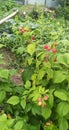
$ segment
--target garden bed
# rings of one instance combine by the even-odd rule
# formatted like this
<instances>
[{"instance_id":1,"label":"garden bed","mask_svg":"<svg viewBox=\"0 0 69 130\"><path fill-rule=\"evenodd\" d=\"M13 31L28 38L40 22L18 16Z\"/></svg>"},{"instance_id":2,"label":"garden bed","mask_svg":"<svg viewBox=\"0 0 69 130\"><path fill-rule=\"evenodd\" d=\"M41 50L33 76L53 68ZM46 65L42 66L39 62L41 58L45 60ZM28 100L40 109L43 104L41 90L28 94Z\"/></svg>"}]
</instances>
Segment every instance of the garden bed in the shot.
<instances>
[{"instance_id":1,"label":"garden bed","mask_svg":"<svg viewBox=\"0 0 69 130\"><path fill-rule=\"evenodd\" d=\"M19 14L2 25L0 31L1 35L0 36L0 129L5 130L68 130L69 128L69 123L68 125L69 119L69 35L68 30L69 32L69 21L63 17L58 18L51 12L47 12L45 13L37 8L34 8L29 14L23 15L23 11L21 12L22 8L21 6ZM36 10L34 9L38 9L38 11Z\"/></svg>"}]
</instances>

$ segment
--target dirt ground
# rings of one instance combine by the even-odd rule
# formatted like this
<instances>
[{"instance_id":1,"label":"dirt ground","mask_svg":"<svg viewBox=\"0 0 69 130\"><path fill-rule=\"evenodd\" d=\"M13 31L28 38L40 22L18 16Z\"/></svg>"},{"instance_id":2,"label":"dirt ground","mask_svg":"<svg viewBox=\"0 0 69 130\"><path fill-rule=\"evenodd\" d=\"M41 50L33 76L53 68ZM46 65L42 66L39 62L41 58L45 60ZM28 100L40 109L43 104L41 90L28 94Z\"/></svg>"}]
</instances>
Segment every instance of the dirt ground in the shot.
<instances>
[{"instance_id":1,"label":"dirt ground","mask_svg":"<svg viewBox=\"0 0 69 130\"><path fill-rule=\"evenodd\" d=\"M6 48L2 48L1 50L0 48L0 54L2 54L3 60L2 58L3 62L4 63L0 63L0 69L8 69L10 71L15 71L15 74L12 74L10 77L10 81L16 85L22 85L23 83L22 78L22 74L23 70L21 67L20 69L17 63L16 59L14 55L10 50Z\"/></svg>"}]
</instances>

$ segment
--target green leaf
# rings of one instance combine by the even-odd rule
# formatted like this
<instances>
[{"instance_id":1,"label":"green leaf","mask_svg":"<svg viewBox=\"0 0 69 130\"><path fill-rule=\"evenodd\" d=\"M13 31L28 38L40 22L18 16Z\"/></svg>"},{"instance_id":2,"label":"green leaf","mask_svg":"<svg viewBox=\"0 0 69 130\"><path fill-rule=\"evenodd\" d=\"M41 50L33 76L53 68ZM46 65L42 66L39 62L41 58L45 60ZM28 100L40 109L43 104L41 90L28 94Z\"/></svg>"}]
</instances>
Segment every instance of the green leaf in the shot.
<instances>
[{"instance_id":1,"label":"green leaf","mask_svg":"<svg viewBox=\"0 0 69 130\"><path fill-rule=\"evenodd\" d=\"M27 39L31 38L32 32L27 32L29 33L25 32L24 31L23 38Z\"/></svg>"},{"instance_id":2,"label":"green leaf","mask_svg":"<svg viewBox=\"0 0 69 130\"><path fill-rule=\"evenodd\" d=\"M54 98L52 94L49 95L49 100L48 100L51 107L53 107L54 103Z\"/></svg>"},{"instance_id":3,"label":"green leaf","mask_svg":"<svg viewBox=\"0 0 69 130\"><path fill-rule=\"evenodd\" d=\"M16 51L17 54L22 54L25 50L25 48L23 47L19 47Z\"/></svg>"},{"instance_id":4,"label":"green leaf","mask_svg":"<svg viewBox=\"0 0 69 130\"><path fill-rule=\"evenodd\" d=\"M25 111L28 112L31 110L32 106L29 102L26 106Z\"/></svg>"},{"instance_id":5,"label":"green leaf","mask_svg":"<svg viewBox=\"0 0 69 130\"><path fill-rule=\"evenodd\" d=\"M65 54L61 54L57 56L57 62L62 64L65 65L69 64L69 53L63 53Z\"/></svg>"},{"instance_id":6,"label":"green leaf","mask_svg":"<svg viewBox=\"0 0 69 130\"><path fill-rule=\"evenodd\" d=\"M53 70L51 69L47 69L47 80L49 80L53 78Z\"/></svg>"},{"instance_id":7,"label":"green leaf","mask_svg":"<svg viewBox=\"0 0 69 130\"><path fill-rule=\"evenodd\" d=\"M4 84L1 85L4 91L7 92L12 92L13 91L11 85L10 85L6 83L7 84L2 85Z\"/></svg>"},{"instance_id":8,"label":"green leaf","mask_svg":"<svg viewBox=\"0 0 69 130\"><path fill-rule=\"evenodd\" d=\"M35 44L31 44L27 46L27 52L32 56L35 51L36 47L36 45Z\"/></svg>"},{"instance_id":9,"label":"green leaf","mask_svg":"<svg viewBox=\"0 0 69 130\"><path fill-rule=\"evenodd\" d=\"M1 48L6 45L0 44L0 48Z\"/></svg>"},{"instance_id":10,"label":"green leaf","mask_svg":"<svg viewBox=\"0 0 69 130\"><path fill-rule=\"evenodd\" d=\"M16 92L20 94L23 94L24 88L24 87L17 86L14 90Z\"/></svg>"},{"instance_id":11,"label":"green leaf","mask_svg":"<svg viewBox=\"0 0 69 130\"><path fill-rule=\"evenodd\" d=\"M40 112L40 107L35 104L33 104L32 109L33 116L34 115L38 114L39 116Z\"/></svg>"},{"instance_id":12,"label":"green leaf","mask_svg":"<svg viewBox=\"0 0 69 130\"><path fill-rule=\"evenodd\" d=\"M66 119L65 118L61 118L59 121L59 130L68 130L68 123Z\"/></svg>"},{"instance_id":13,"label":"green leaf","mask_svg":"<svg viewBox=\"0 0 69 130\"><path fill-rule=\"evenodd\" d=\"M22 108L25 109L26 105L26 99L22 99L20 105L21 103Z\"/></svg>"},{"instance_id":14,"label":"green leaf","mask_svg":"<svg viewBox=\"0 0 69 130\"><path fill-rule=\"evenodd\" d=\"M66 116L69 112L69 103L65 102L60 102L57 106L57 110L56 108L57 113L61 116Z\"/></svg>"},{"instance_id":15,"label":"green leaf","mask_svg":"<svg viewBox=\"0 0 69 130\"><path fill-rule=\"evenodd\" d=\"M7 120L7 125L8 127L12 127L13 123L14 123L15 119L11 119Z\"/></svg>"},{"instance_id":16,"label":"green leaf","mask_svg":"<svg viewBox=\"0 0 69 130\"><path fill-rule=\"evenodd\" d=\"M61 90L56 90L54 93L55 96L62 100L67 101L68 99L68 97L65 91Z\"/></svg>"},{"instance_id":17,"label":"green leaf","mask_svg":"<svg viewBox=\"0 0 69 130\"><path fill-rule=\"evenodd\" d=\"M0 77L6 79L10 78L9 77L9 70L5 69L0 69Z\"/></svg>"},{"instance_id":18,"label":"green leaf","mask_svg":"<svg viewBox=\"0 0 69 130\"><path fill-rule=\"evenodd\" d=\"M28 80L27 79L25 86L26 89L29 89L31 86L31 82Z\"/></svg>"},{"instance_id":19,"label":"green leaf","mask_svg":"<svg viewBox=\"0 0 69 130\"><path fill-rule=\"evenodd\" d=\"M45 71L41 70L39 70L37 80L42 80L43 76L45 75Z\"/></svg>"},{"instance_id":20,"label":"green leaf","mask_svg":"<svg viewBox=\"0 0 69 130\"><path fill-rule=\"evenodd\" d=\"M7 119L7 115L5 114L1 115L0 116L0 122L6 121Z\"/></svg>"},{"instance_id":21,"label":"green leaf","mask_svg":"<svg viewBox=\"0 0 69 130\"><path fill-rule=\"evenodd\" d=\"M64 72L62 71L54 71L53 76L53 82L55 83L59 83L63 82L66 78L66 76Z\"/></svg>"},{"instance_id":22,"label":"green leaf","mask_svg":"<svg viewBox=\"0 0 69 130\"><path fill-rule=\"evenodd\" d=\"M33 69L29 67L25 69L22 74L22 78L25 83L27 80L30 80L33 73Z\"/></svg>"},{"instance_id":23,"label":"green leaf","mask_svg":"<svg viewBox=\"0 0 69 130\"><path fill-rule=\"evenodd\" d=\"M13 96L9 98L7 102L8 103L13 105L17 105L19 102L19 97L17 96Z\"/></svg>"},{"instance_id":24,"label":"green leaf","mask_svg":"<svg viewBox=\"0 0 69 130\"><path fill-rule=\"evenodd\" d=\"M50 117L51 113L51 109L47 107L46 108L42 108L42 110L41 115L46 119L48 119Z\"/></svg>"},{"instance_id":25,"label":"green leaf","mask_svg":"<svg viewBox=\"0 0 69 130\"><path fill-rule=\"evenodd\" d=\"M7 116L8 115L4 114L0 116L0 130L6 130L7 128Z\"/></svg>"},{"instance_id":26,"label":"green leaf","mask_svg":"<svg viewBox=\"0 0 69 130\"><path fill-rule=\"evenodd\" d=\"M36 61L36 68L38 68L41 63L41 61L37 60Z\"/></svg>"},{"instance_id":27,"label":"green leaf","mask_svg":"<svg viewBox=\"0 0 69 130\"><path fill-rule=\"evenodd\" d=\"M11 77L12 75L16 75L17 74L17 70L15 69L11 69L10 72Z\"/></svg>"},{"instance_id":28,"label":"green leaf","mask_svg":"<svg viewBox=\"0 0 69 130\"><path fill-rule=\"evenodd\" d=\"M47 69L50 70L51 68L51 63L50 62L44 63L46 62L43 62L43 66Z\"/></svg>"},{"instance_id":29,"label":"green leaf","mask_svg":"<svg viewBox=\"0 0 69 130\"><path fill-rule=\"evenodd\" d=\"M22 130L23 125L23 121L18 121L14 126L14 130Z\"/></svg>"},{"instance_id":30,"label":"green leaf","mask_svg":"<svg viewBox=\"0 0 69 130\"><path fill-rule=\"evenodd\" d=\"M28 124L27 126L27 130L40 130L40 125L35 125L37 126L31 125Z\"/></svg>"},{"instance_id":31,"label":"green leaf","mask_svg":"<svg viewBox=\"0 0 69 130\"><path fill-rule=\"evenodd\" d=\"M2 103L6 96L6 92L4 91L0 91L0 103Z\"/></svg>"},{"instance_id":32,"label":"green leaf","mask_svg":"<svg viewBox=\"0 0 69 130\"><path fill-rule=\"evenodd\" d=\"M33 60L32 58L28 58L28 64L31 65Z\"/></svg>"},{"instance_id":33,"label":"green leaf","mask_svg":"<svg viewBox=\"0 0 69 130\"><path fill-rule=\"evenodd\" d=\"M42 94L38 93L38 91L36 91L32 92L29 96L29 98L32 98L32 101L36 101L41 95Z\"/></svg>"},{"instance_id":34,"label":"green leaf","mask_svg":"<svg viewBox=\"0 0 69 130\"><path fill-rule=\"evenodd\" d=\"M69 119L69 112L65 117L68 121Z\"/></svg>"}]
</instances>

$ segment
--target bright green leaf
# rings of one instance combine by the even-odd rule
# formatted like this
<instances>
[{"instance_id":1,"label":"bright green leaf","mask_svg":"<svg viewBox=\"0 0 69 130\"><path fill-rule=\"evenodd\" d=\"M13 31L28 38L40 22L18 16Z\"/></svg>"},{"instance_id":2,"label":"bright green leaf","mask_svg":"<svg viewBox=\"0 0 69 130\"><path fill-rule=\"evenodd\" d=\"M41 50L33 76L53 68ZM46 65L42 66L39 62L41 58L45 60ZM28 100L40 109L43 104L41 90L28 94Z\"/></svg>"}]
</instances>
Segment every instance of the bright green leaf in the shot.
<instances>
[{"instance_id":1,"label":"bright green leaf","mask_svg":"<svg viewBox=\"0 0 69 130\"><path fill-rule=\"evenodd\" d=\"M56 90L54 93L55 96L62 100L67 101L68 99L68 97L65 91L62 91Z\"/></svg>"},{"instance_id":2,"label":"bright green leaf","mask_svg":"<svg viewBox=\"0 0 69 130\"><path fill-rule=\"evenodd\" d=\"M69 53L63 53L65 54L61 54L57 56L57 62L65 65L69 64Z\"/></svg>"},{"instance_id":3,"label":"bright green leaf","mask_svg":"<svg viewBox=\"0 0 69 130\"><path fill-rule=\"evenodd\" d=\"M23 121L19 121L15 123L17 124L14 125L14 130L22 130L23 125Z\"/></svg>"},{"instance_id":4,"label":"bright green leaf","mask_svg":"<svg viewBox=\"0 0 69 130\"><path fill-rule=\"evenodd\" d=\"M65 118L61 118L59 121L59 130L68 130L68 123L66 119Z\"/></svg>"},{"instance_id":5,"label":"bright green leaf","mask_svg":"<svg viewBox=\"0 0 69 130\"><path fill-rule=\"evenodd\" d=\"M54 71L53 76L53 82L55 83L59 83L63 82L66 78L66 76L64 72L62 71Z\"/></svg>"},{"instance_id":6,"label":"bright green leaf","mask_svg":"<svg viewBox=\"0 0 69 130\"><path fill-rule=\"evenodd\" d=\"M26 105L26 100L24 99L22 99L20 105L21 103L22 108L25 109Z\"/></svg>"},{"instance_id":7,"label":"bright green leaf","mask_svg":"<svg viewBox=\"0 0 69 130\"><path fill-rule=\"evenodd\" d=\"M5 69L0 69L0 77L6 79L10 78L9 77L9 70Z\"/></svg>"},{"instance_id":8,"label":"bright green leaf","mask_svg":"<svg viewBox=\"0 0 69 130\"><path fill-rule=\"evenodd\" d=\"M8 103L13 105L17 105L19 102L19 97L17 96L13 96L9 98L7 102Z\"/></svg>"},{"instance_id":9,"label":"bright green leaf","mask_svg":"<svg viewBox=\"0 0 69 130\"><path fill-rule=\"evenodd\" d=\"M33 58L32 60L32 58L28 58L28 64L31 65L32 63Z\"/></svg>"},{"instance_id":10,"label":"bright green leaf","mask_svg":"<svg viewBox=\"0 0 69 130\"><path fill-rule=\"evenodd\" d=\"M6 125L7 121L7 116L8 115L4 114L0 116L0 130L5 130L7 127L7 123Z\"/></svg>"},{"instance_id":11,"label":"bright green leaf","mask_svg":"<svg viewBox=\"0 0 69 130\"><path fill-rule=\"evenodd\" d=\"M50 108L46 107L47 108L42 108L42 110L41 115L46 119L48 119L50 117L51 113L51 112Z\"/></svg>"},{"instance_id":12,"label":"bright green leaf","mask_svg":"<svg viewBox=\"0 0 69 130\"><path fill-rule=\"evenodd\" d=\"M47 80L49 80L53 78L53 70L51 69L47 69Z\"/></svg>"},{"instance_id":13,"label":"bright green leaf","mask_svg":"<svg viewBox=\"0 0 69 130\"><path fill-rule=\"evenodd\" d=\"M52 94L50 94L49 97L49 103L52 108L54 103L54 98Z\"/></svg>"},{"instance_id":14,"label":"bright green leaf","mask_svg":"<svg viewBox=\"0 0 69 130\"><path fill-rule=\"evenodd\" d=\"M31 82L28 80L27 79L25 86L26 89L29 89L31 86Z\"/></svg>"},{"instance_id":15,"label":"bright green leaf","mask_svg":"<svg viewBox=\"0 0 69 130\"><path fill-rule=\"evenodd\" d=\"M0 48L1 48L6 45L0 44Z\"/></svg>"},{"instance_id":16,"label":"bright green leaf","mask_svg":"<svg viewBox=\"0 0 69 130\"><path fill-rule=\"evenodd\" d=\"M8 127L12 127L13 123L14 123L15 119L11 119L7 120L7 125Z\"/></svg>"},{"instance_id":17,"label":"bright green leaf","mask_svg":"<svg viewBox=\"0 0 69 130\"><path fill-rule=\"evenodd\" d=\"M7 119L7 115L5 114L1 115L0 116L0 122L6 121Z\"/></svg>"},{"instance_id":18,"label":"bright green leaf","mask_svg":"<svg viewBox=\"0 0 69 130\"><path fill-rule=\"evenodd\" d=\"M16 51L17 54L21 54L25 51L24 47L19 47Z\"/></svg>"},{"instance_id":19,"label":"bright green leaf","mask_svg":"<svg viewBox=\"0 0 69 130\"><path fill-rule=\"evenodd\" d=\"M35 44L31 44L27 46L27 52L32 56L35 51L36 47L36 45Z\"/></svg>"},{"instance_id":20,"label":"bright green leaf","mask_svg":"<svg viewBox=\"0 0 69 130\"><path fill-rule=\"evenodd\" d=\"M39 70L37 80L42 80L43 77L45 73L45 71L41 70Z\"/></svg>"},{"instance_id":21,"label":"bright green leaf","mask_svg":"<svg viewBox=\"0 0 69 130\"><path fill-rule=\"evenodd\" d=\"M60 102L57 106L57 113L61 116L66 116L69 112L69 103L65 102Z\"/></svg>"},{"instance_id":22,"label":"bright green leaf","mask_svg":"<svg viewBox=\"0 0 69 130\"><path fill-rule=\"evenodd\" d=\"M6 92L4 91L0 91L0 103L2 103L6 96Z\"/></svg>"}]
</instances>

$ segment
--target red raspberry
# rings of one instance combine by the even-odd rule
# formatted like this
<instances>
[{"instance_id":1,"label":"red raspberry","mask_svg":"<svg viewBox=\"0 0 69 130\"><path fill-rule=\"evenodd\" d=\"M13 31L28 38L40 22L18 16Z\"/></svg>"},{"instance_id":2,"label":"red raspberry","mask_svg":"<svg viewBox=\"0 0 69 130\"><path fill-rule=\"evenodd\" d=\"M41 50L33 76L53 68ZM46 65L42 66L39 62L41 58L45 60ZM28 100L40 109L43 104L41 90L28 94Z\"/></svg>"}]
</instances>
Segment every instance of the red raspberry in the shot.
<instances>
[{"instance_id":1,"label":"red raspberry","mask_svg":"<svg viewBox=\"0 0 69 130\"><path fill-rule=\"evenodd\" d=\"M57 51L56 48L52 49L53 54L54 53L58 52Z\"/></svg>"},{"instance_id":2,"label":"red raspberry","mask_svg":"<svg viewBox=\"0 0 69 130\"><path fill-rule=\"evenodd\" d=\"M54 62L58 61L56 60L58 59L54 58Z\"/></svg>"},{"instance_id":3,"label":"red raspberry","mask_svg":"<svg viewBox=\"0 0 69 130\"><path fill-rule=\"evenodd\" d=\"M54 44L55 48L57 45L55 42Z\"/></svg>"},{"instance_id":4,"label":"red raspberry","mask_svg":"<svg viewBox=\"0 0 69 130\"><path fill-rule=\"evenodd\" d=\"M49 126L52 124L52 121L47 121L49 122L45 122L47 123L44 125Z\"/></svg>"},{"instance_id":5,"label":"red raspberry","mask_svg":"<svg viewBox=\"0 0 69 130\"><path fill-rule=\"evenodd\" d=\"M50 126L51 123L50 122L46 122L46 126Z\"/></svg>"},{"instance_id":6,"label":"red raspberry","mask_svg":"<svg viewBox=\"0 0 69 130\"><path fill-rule=\"evenodd\" d=\"M19 29L20 34L23 34L24 33L24 29L22 28Z\"/></svg>"},{"instance_id":7,"label":"red raspberry","mask_svg":"<svg viewBox=\"0 0 69 130\"><path fill-rule=\"evenodd\" d=\"M46 108L46 103L43 103L42 106L44 108Z\"/></svg>"},{"instance_id":8,"label":"red raspberry","mask_svg":"<svg viewBox=\"0 0 69 130\"><path fill-rule=\"evenodd\" d=\"M44 49L47 49L48 47L48 45L44 45Z\"/></svg>"},{"instance_id":9,"label":"red raspberry","mask_svg":"<svg viewBox=\"0 0 69 130\"><path fill-rule=\"evenodd\" d=\"M35 38L36 37L32 36L32 40L35 40Z\"/></svg>"},{"instance_id":10,"label":"red raspberry","mask_svg":"<svg viewBox=\"0 0 69 130\"><path fill-rule=\"evenodd\" d=\"M30 44L30 43L29 39L26 43L29 44Z\"/></svg>"},{"instance_id":11,"label":"red raspberry","mask_svg":"<svg viewBox=\"0 0 69 130\"><path fill-rule=\"evenodd\" d=\"M45 59L45 62L49 62L49 59Z\"/></svg>"},{"instance_id":12,"label":"red raspberry","mask_svg":"<svg viewBox=\"0 0 69 130\"><path fill-rule=\"evenodd\" d=\"M44 49L48 51L52 50L51 49L51 47L47 45L44 45Z\"/></svg>"},{"instance_id":13,"label":"red raspberry","mask_svg":"<svg viewBox=\"0 0 69 130\"><path fill-rule=\"evenodd\" d=\"M37 100L38 102L42 102L42 98L38 98Z\"/></svg>"},{"instance_id":14,"label":"red raspberry","mask_svg":"<svg viewBox=\"0 0 69 130\"><path fill-rule=\"evenodd\" d=\"M46 102L49 98L49 97L48 95L44 96L43 100L44 99Z\"/></svg>"}]
</instances>

